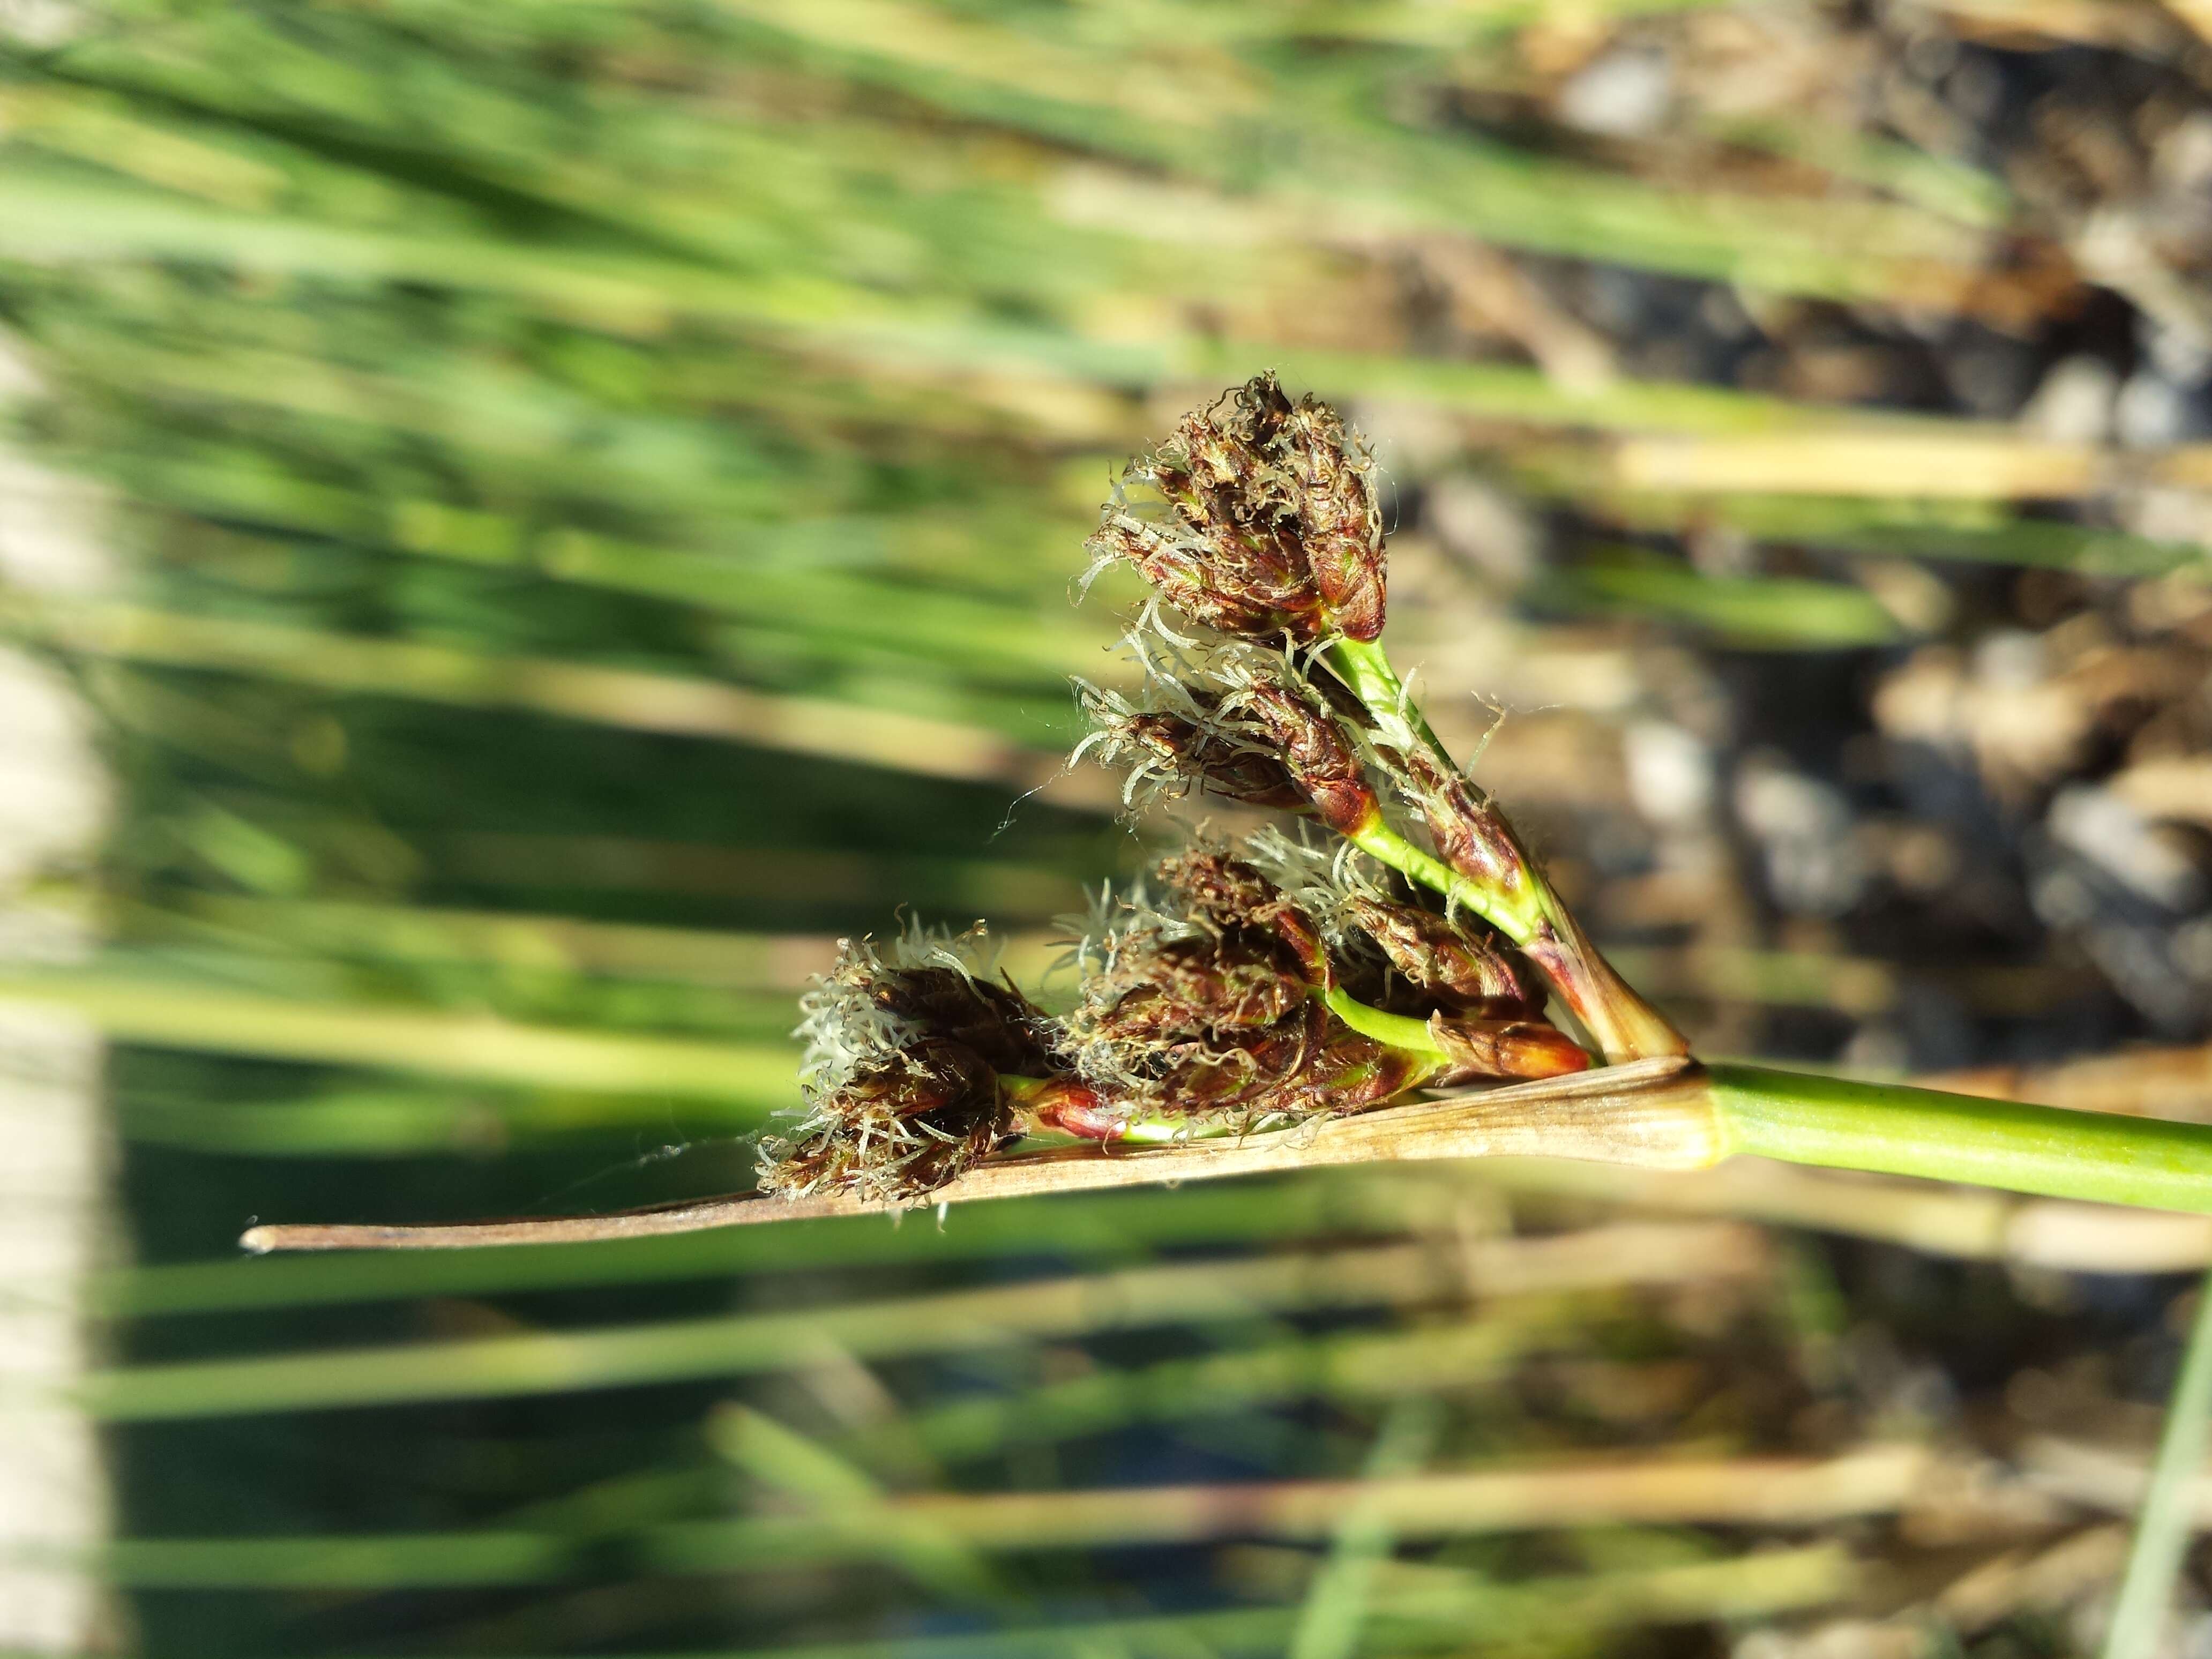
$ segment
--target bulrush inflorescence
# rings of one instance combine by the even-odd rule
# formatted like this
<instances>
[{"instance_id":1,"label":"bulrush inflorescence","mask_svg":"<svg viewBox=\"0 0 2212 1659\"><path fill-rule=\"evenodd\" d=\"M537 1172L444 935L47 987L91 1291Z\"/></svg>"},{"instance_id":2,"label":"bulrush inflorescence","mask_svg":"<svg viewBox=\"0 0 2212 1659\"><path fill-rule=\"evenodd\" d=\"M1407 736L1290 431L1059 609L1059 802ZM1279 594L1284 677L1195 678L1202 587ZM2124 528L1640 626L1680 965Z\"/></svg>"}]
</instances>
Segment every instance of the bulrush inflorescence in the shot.
<instances>
[{"instance_id":1,"label":"bulrush inflorescence","mask_svg":"<svg viewBox=\"0 0 2212 1659\"><path fill-rule=\"evenodd\" d=\"M1126 799L1195 795L1297 813L1306 827L1233 846L1200 836L1127 895L1108 896L1068 958L1079 973L1071 1007L1050 1015L981 969L979 934L853 945L806 1003L808 1118L763 1154L764 1189L916 1202L1016 1138L1049 1133L1108 1142L1173 1141L1365 1111L1426 1085L1555 1076L1588 1067L1593 1056L1545 1012L1554 995L1608 1061L1680 1054L1681 1039L1599 958L1499 814L1438 744L1376 643L1386 609L1383 538L1371 459L1331 410L1261 375L1189 417L1118 483L1089 546L1098 566L1127 562L1156 592L1127 636L1142 686L1134 695L1078 683L1094 732L1075 752L1127 771Z\"/></svg>"},{"instance_id":2,"label":"bulrush inflorescence","mask_svg":"<svg viewBox=\"0 0 2212 1659\"><path fill-rule=\"evenodd\" d=\"M1078 686L1095 729L1075 753L1127 770L1126 800L1205 798L1292 815L1232 843L1198 831L1127 893L1105 892L1068 953L1076 983L1048 1012L993 971L982 931L851 942L804 1002L804 1121L763 1147L759 1194L610 1216L415 1228L361 1224L256 1226L246 1249L418 1248L640 1236L786 1217L1361 1161L1545 1152L1660 1169L1699 1169L1735 1154L2212 1214L2212 1133L2200 1126L2036 1107L1689 1058L1682 1037L1604 963L1499 811L1438 743L1379 645L1386 581L1371 463L1332 412L1261 376L1183 421L1158 451L1129 466L1089 545L1101 563L1129 562L1156 590L1127 635L1139 683L1132 691ZM1487 1080L1521 1085L1439 1102L1416 1091ZM1013 1141L1048 1136L1064 1145L1006 1152ZM1083 1142L1128 1148L1112 1158L1084 1155Z\"/></svg>"}]
</instances>

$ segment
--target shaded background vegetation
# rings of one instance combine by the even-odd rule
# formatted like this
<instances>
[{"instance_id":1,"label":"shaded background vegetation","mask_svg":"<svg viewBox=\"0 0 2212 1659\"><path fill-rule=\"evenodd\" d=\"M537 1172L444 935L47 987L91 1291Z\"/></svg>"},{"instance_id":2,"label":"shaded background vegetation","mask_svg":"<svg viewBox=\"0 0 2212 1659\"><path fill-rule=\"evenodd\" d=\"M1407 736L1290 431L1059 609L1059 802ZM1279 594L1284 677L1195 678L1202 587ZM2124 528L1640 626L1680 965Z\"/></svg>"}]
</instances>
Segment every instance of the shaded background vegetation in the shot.
<instances>
[{"instance_id":1,"label":"shaded background vegetation","mask_svg":"<svg viewBox=\"0 0 2212 1659\"><path fill-rule=\"evenodd\" d=\"M1675 1182L1540 1165L1340 1176L605 1248L410 1260L228 1261L246 1218L408 1219L606 1208L747 1184L750 1134L791 1101L793 997L841 933L988 915L1036 975L1055 916L1142 858L1102 775L1063 772L1070 674L1112 675L1115 582L1071 605L1079 544L1120 461L1188 406L1264 366L1340 403L1376 442L1393 491L1393 650L1478 778L1511 805L1621 965L1711 1050L1891 1072L2026 1066L2203 1036L2212 1005L2212 106L2201 8L2120 1L1297 5L1003 0L435 0L225 5L118 3L24 12L0 69L0 283L20 462L94 482L107 575L48 570L15 534L0 603L10 638L96 710L117 806L96 864L21 871L4 985L103 1029L128 1261L99 1285L117 1533L118 1643L151 1655L1666 1652L2074 1652L2092 1643L2173 1347L2167 1304L2204 1231L1910 1187L1753 1170ZM2212 1109L2195 1051L2010 1084L2167 1112Z\"/></svg>"}]
</instances>

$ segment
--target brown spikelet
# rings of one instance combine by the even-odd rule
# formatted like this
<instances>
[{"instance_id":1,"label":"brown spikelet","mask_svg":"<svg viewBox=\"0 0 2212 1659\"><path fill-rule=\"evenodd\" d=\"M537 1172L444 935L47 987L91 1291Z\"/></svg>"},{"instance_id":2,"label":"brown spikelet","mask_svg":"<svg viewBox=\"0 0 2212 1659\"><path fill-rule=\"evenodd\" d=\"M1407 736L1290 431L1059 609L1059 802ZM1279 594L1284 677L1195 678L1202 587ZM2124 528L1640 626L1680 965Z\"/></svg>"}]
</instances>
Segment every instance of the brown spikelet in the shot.
<instances>
[{"instance_id":1,"label":"brown spikelet","mask_svg":"<svg viewBox=\"0 0 2212 1659\"><path fill-rule=\"evenodd\" d=\"M1189 711L1138 708L1117 695L1079 682L1079 701L1094 729L1076 754L1094 753L1104 763L1126 769L1130 775L1126 798L1133 800L1148 786L1159 792L1181 793L1194 789L1249 805L1296 811L1306 801L1279 756L1240 737L1220 714L1221 696L1184 685L1176 687L1176 697Z\"/></svg>"},{"instance_id":2,"label":"brown spikelet","mask_svg":"<svg viewBox=\"0 0 2212 1659\"><path fill-rule=\"evenodd\" d=\"M1154 453L1131 464L1088 544L1096 560L1131 562L1168 603L1198 622L1230 634L1252 637L1280 635L1307 643L1339 634L1369 641L1381 632L1385 606L1381 519L1373 489L1371 460L1346 434L1334 411L1308 398L1293 405L1270 372L1185 418Z\"/></svg>"},{"instance_id":3,"label":"brown spikelet","mask_svg":"<svg viewBox=\"0 0 2212 1659\"><path fill-rule=\"evenodd\" d=\"M1390 757L1415 809L1419 811L1445 863L1471 883L1502 893L1518 893L1527 887L1525 856L1503 817L1464 777L1426 750L1419 747Z\"/></svg>"},{"instance_id":4,"label":"brown spikelet","mask_svg":"<svg viewBox=\"0 0 2212 1659\"><path fill-rule=\"evenodd\" d=\"M1226 700L1224 707L1256 731L1280 757L1288 778L1319 822L1340 834L1352 835L1380 817L1380 803L1358 752L1334 714L1309 690L1280 676L1256 677Z\"/></svg>"},{"instance_id":5,"label":"brown spikelet","mask_svg":"<svg viewBox=\"0 0 2212 1659\"><path fill-rule=\"evenodd\" d=\"M1031 1075L1048 1067L1047 1050L1038 1036L1038 1012L1014 990L950 966L928 965L882 969L869 977L866 992L882 1012L968 1048L996 1071Z\"/></svg>"},{"instance_id":6,"label":"brown spikelet","mask_svg":"<svg viewBox=\"0 0 2212 1659\"><path fill-rule=\"evenodd\" d=\"M1327 991L1334 981L1334 969L1320 933L1311 918L1255 866L1214 846L1201 846L1158 862L1155 873L1179 898L1188 912L1225 934L1232 931L1267 939L1279 954L1287 951L1309 988Z\"/></svg>"},{"instance_id":7,"label":"brown spikelet","mask_svg":"<svg viewBox=\"0 0 2212 1659\"><path fill-rule=\"evenodd\" d=\"M1333 628L1355 641L1371 641L1383 630L1386 605L1382 520L1373 486L1371 459L1348 435L1335 410L1307 397L1292 410L1285 423L1284 457L1298 480L1297 502L1304 543L1314 580Z\"/></svg>"},{"instance_id":8,"label":"brown spikelet","mask_svg":"<svg viewBox=\"0 0 2212 1659\"><path fill-rule=\"evenodd\" d=\"M1328 1032L1328 1018L1318 995L1331 984L1328 956L1314 923L1255 867L1216 846L1202 844L1158 862L1152 873L1156 901L1133 907L1133 921L1106 941L1102 968L1085 983L1082 1002L1066 1019L1070 1053L1081 1076L1110 1102L1190 1121L1257 1109L1297 1079Z\"/></svg>"},{"instance_id":9,"label":"brown spikelet","mask_svg":"<svg viewBox=\"0 0 2212 1659\"><path fill-rule=\"evenodd\" d=\"M1441 1013L1430 1017L1428 1029L1451 1063L1435 1080L1440 1084L1460 1083L1480 1078L1544 1078L1580 1072L1590 1066L1589 1054L1548 1023L1533 1019L1507 1020L1448 1018Z\"/></svg>"},{"instance_id":10,"label":"brown spikelet","mask_svg":"<svg viewBox=\"0 0 2212 1659\"><path fill-rule=\"evenodd\" d=\"M1380 1043L1336 1022L1292 1088L1285 1091L1279 1109L1307 1115L1342 1115L1370 1109L1435 1079L1433 1065L1420 1055Z\"/></svg>"},{"instance_id":11,"label":"brown spikelet","mask_svg":"<svg viewBox=\"0 0 2212 1659\"><path fill-rule=\"evenodd\" d=\"M1478 934L1474 927L1413 904L1399 903L1355 893L1341 901L1340 915L1373 942L1393 968L1414 990L1437 1001L1500 1018L1540 1012L1544 997L1522 977L1522 969L1504 949Z\"/></svg>"},{"instance_id":12,"label":"brown spikelet","mask_svg":"<svg viewBox=\"0 0 2212 1659\"><path fill-rule=\"evenodd\" d=\"M975 1050L951 1039L931 1036L858 1064L840 1085L817 1096L811 1115L791 1139L765 1142L759 1181L763 1192L793 1195L836 1190L876 1201L915 1202L985 1158L1014 1132L1013 1117L1001 1097L996 1072Z\"/></svg>"}]
</instances>

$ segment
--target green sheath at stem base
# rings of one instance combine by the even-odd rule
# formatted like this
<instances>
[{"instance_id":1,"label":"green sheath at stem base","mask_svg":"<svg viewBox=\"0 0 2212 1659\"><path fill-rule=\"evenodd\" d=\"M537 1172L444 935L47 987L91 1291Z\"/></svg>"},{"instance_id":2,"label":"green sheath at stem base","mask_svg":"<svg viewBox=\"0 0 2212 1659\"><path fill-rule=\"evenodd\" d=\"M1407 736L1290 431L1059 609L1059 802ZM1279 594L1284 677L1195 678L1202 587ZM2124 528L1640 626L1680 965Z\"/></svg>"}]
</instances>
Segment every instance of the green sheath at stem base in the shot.
<instances>
[{"instance_id":1,"label":"green sheath at stem base","mask_svg":"<svg viewBox=\"0 0 2212 1659\"><path fill-rule=\"evenodd\" d=\"M2014 1103L1911 1087L1816 1077L1750 1066L1714 1063L1705 1068L1726 1152L1757 1155L1798 1164L1959 1182L2039 1195L2212 1214L2212 1127Z\"/></svg>"}]
</instances>

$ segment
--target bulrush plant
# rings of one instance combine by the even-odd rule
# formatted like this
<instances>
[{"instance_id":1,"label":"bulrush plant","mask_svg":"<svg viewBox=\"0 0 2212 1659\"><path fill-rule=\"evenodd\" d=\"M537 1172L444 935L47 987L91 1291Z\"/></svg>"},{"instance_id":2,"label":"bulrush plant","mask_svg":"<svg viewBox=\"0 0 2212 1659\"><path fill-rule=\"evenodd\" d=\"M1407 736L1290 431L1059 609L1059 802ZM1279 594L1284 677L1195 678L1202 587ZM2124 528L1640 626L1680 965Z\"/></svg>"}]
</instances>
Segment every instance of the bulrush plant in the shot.
<instances>
[{"instance_id":1,"label":"bulrush plant","mask_svg":"<svg viewBox=\"0 0 2212 1659\"><path fill-rule=\"evenodd\" d=\"M1504 815L1438 741L1385 653L1386 542L1372 459L1331 409L1262 374L1190 416L1119 481L1088 545L1097 570L1127 563L1152 588L1127 635L1140 684L1133 694L1078 683L1093 729L1071 760L1120 768L1127 803L1225 801L1288 817L1237 843L1196 830L1130 891L1106 894L1071 946L1073 993L1051 1012L994 971L983 929L853 942L802 1004L804 1117L763 1146L758 1193L599 1217L426 1227L258 1226L247 1248L413 1247L610 1237L1028 1194L1385 1159L1543 1153L1679 1170L1747 1153L1824 1166L1977 1182L2023 1192L2212 1212L2212 1130L1698 1060L1678 1031L1606 963Z\"/></svg>"}]
</instances>

